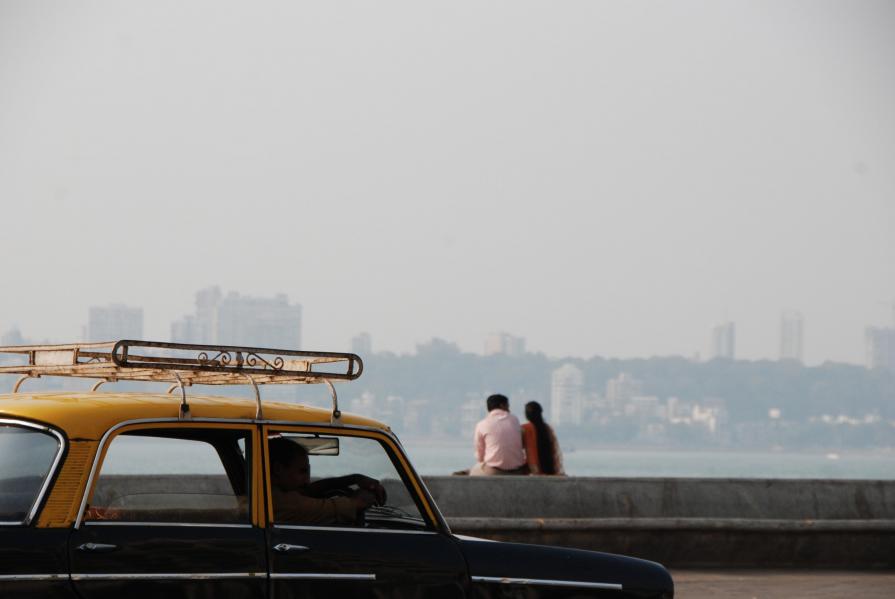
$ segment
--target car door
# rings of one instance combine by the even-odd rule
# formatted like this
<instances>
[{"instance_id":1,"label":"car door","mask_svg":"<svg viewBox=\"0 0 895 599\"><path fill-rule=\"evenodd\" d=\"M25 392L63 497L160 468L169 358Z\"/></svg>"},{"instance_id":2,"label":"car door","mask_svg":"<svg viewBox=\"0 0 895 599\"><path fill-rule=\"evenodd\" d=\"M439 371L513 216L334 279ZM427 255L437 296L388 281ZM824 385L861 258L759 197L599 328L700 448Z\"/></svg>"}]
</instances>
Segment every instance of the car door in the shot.
<instances>
[{"instance_id":1,"label":"car door","mask_svg":"<svg viewBox=\"0 0 895 599\"><path fill-rule=\"evenodd\" d=\"M381 432L340 428L283 426L264 426L269 519L270 572L272 595L279 599L338 597L363 598L382 597L457 598L465 596L468 580L465 562L455 540L448 535L435 512L424 498L420 484L394 441ZM277 449L271 450L273 439L285 439L304 446L312 482L303 491L284 491L276 473ZM352 513L345 506L352 496L359 494L371 478L387 490L387 498L382 505ZM321 498L319 491L335 481L352 482L345 489L331 488ZM285 502L297 498L297 509L289 509Z\"/></svg>"},{"instance_id":2,"label":"car door","mask_svg":"<svg viewBox=\"0 0 895 599\"><path fill-rule=\"evenodd\" d=\"M28 422L2 418L0 422L0 597L43 598L53 599L73 596L69 585L65 551L69 529L37 528L33 525L38 511L65 453L65 439L61 433L47 427Z\"/></svg>"},{"instance_id":3,"label":"car door","mask_svg":"<svg viewBox=\"0 0 895 599\"><path fill-rule=\"evenodd\" d=\"M193 422L142 423L119 429L103 443L101 464L92 473L88 499L82 508L68 544L72 584L83 599L162 597L169 599L193 599L217 597L257 599L267 597L267 571L264 528L260 527L255 459L260 449L257 426Z\"/></svg>"}]
</instances>

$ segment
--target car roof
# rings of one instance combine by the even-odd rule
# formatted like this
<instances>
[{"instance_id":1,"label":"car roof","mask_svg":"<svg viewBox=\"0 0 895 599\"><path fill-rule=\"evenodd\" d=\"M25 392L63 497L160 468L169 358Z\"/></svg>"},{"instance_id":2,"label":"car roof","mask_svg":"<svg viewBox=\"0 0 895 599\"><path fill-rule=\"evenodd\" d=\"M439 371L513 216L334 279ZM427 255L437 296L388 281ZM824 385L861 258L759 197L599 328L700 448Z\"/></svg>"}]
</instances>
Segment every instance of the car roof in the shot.
<instances>
[{"instance_id":1,"label":"car roof","mask_svg":"<svg viewBox=\"0 0 895 599\"><path fill-rule=\"evenodd\" d=\"M56 392L52 393L21 393L0 395L0 419L24 419L41 423L59 429L72 439L87 439L98 440L109 428L126 421L141 419L169 418L176 419L180 412L181 396L176 394L119 393L101 392ZM257 404L253 399L187 395L192 419L231 419L251 421L255 419ZM283 421L314 424L331 424L332 410L298 404L264 400L262 406L264 421ZM341 424L379 429L388 432L389 428L381 422L360 416L341 413Z\"/></svg>"}]
</instances>

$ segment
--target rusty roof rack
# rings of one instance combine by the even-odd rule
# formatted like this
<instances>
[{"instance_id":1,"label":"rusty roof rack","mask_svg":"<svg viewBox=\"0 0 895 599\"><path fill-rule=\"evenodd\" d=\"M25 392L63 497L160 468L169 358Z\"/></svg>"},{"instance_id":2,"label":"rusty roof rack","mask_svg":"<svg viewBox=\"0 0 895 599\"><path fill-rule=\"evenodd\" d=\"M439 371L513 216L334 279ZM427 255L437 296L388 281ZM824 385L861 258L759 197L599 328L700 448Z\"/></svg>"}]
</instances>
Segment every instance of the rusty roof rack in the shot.
<instances>
[{"instance_id":1,"label":"rusty roof rack","mask_svg":"<svg viewBox=\"0 0 895 599\"><path fill-rule=\"evenodd\" d=\"M335 421L340 417L333 381L354 380L363 373L363 361L355 353L315 352L234 346L172 343L132 340L121 340L116 342L0 347L0 353L19 357L18 363L0 362L0 374L18 374L22 377L16 382L13 392L17 392L24 379L45 376L60 376L99 379L93 391L105 382L128 381L166 382L174 384L168 392L180 387L187 410L184 387L192 385L252 385L255 389L260 417L260 399L257 384L299 384L324 383L329 386L333 396ZM322 370L323 365L339 367Z\"/></svg>"}]
</instances>

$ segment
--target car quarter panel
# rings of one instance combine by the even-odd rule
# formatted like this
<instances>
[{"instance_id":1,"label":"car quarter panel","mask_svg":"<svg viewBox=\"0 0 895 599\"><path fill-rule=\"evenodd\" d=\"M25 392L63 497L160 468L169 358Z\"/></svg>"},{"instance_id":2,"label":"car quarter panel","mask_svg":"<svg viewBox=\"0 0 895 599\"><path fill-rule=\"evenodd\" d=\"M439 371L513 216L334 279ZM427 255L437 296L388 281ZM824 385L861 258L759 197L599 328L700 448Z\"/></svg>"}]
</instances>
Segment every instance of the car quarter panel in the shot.
<instances>
[{"instance_id":1,"label":"car quarter panel","mask_svg":"<svg viewBox=\"0 0 895 599\"><path fill-rule=\"evenodd\" d=\"M51 488L36 525L40 528L58 528L69 527L74 522L98 443L94 441L84 440L70 440L68 451L56 480Z\"/></svg>"},{"instance_id":2,"label":"car quarter panel","mask_svg":"<svg viewBox=\"0 0 895 599\"><path fill-rule=\"evenodd\" d=\"M462 538L460 543L468 564L474 597L481 599L512 598L582 598L586 597L615 598L670 599L673 595L673 582L665 568L654 562L610 554L554 547L497 542L476 539Z\"/></svg>"},{"instance_id":3,"label":"car quarter panel","mask_svg":"<svg viewBox=\"0 0 895 599\"><path fill-rule=\"evenodd\" d=\"M66 543L69 533L69 529L40 529L29 527L0 526L0 597L12 597L26 599L67 599L75 596L68 579L68 567L66 557Z\"/></svg>"}]
</instances>

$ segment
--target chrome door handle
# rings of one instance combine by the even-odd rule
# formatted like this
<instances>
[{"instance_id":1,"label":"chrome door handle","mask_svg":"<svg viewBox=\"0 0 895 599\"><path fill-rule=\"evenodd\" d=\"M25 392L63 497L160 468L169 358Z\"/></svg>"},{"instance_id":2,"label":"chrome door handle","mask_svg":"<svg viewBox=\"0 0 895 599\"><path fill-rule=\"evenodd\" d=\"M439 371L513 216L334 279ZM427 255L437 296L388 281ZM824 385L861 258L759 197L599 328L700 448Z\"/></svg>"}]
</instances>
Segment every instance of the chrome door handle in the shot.
<instances>
[{"instance_id":1,"label":"chrome door handle","mask_svg":"<svg viewBox=\"0 0 895 599\"><path fill-rule=\"evenodd\" d=\"M90 542L78 546L77 549L81 551L96 552L102 553L105 552L111 552L117 550L118 546L113 544L109 544L95 543Z\"/></svg>"},{"instance_id":2,"label":"chrome door handle","mask_svg":"<svg viewBox=\"0 0 895 599\"><path fill-rule=\"evenodd\" d=\"M311 549L305 546L288 544L286 543L282 543L276 545L273 547L274 551L281 553L296 553L308 551Z\"/></svg>"}]
</instances>

